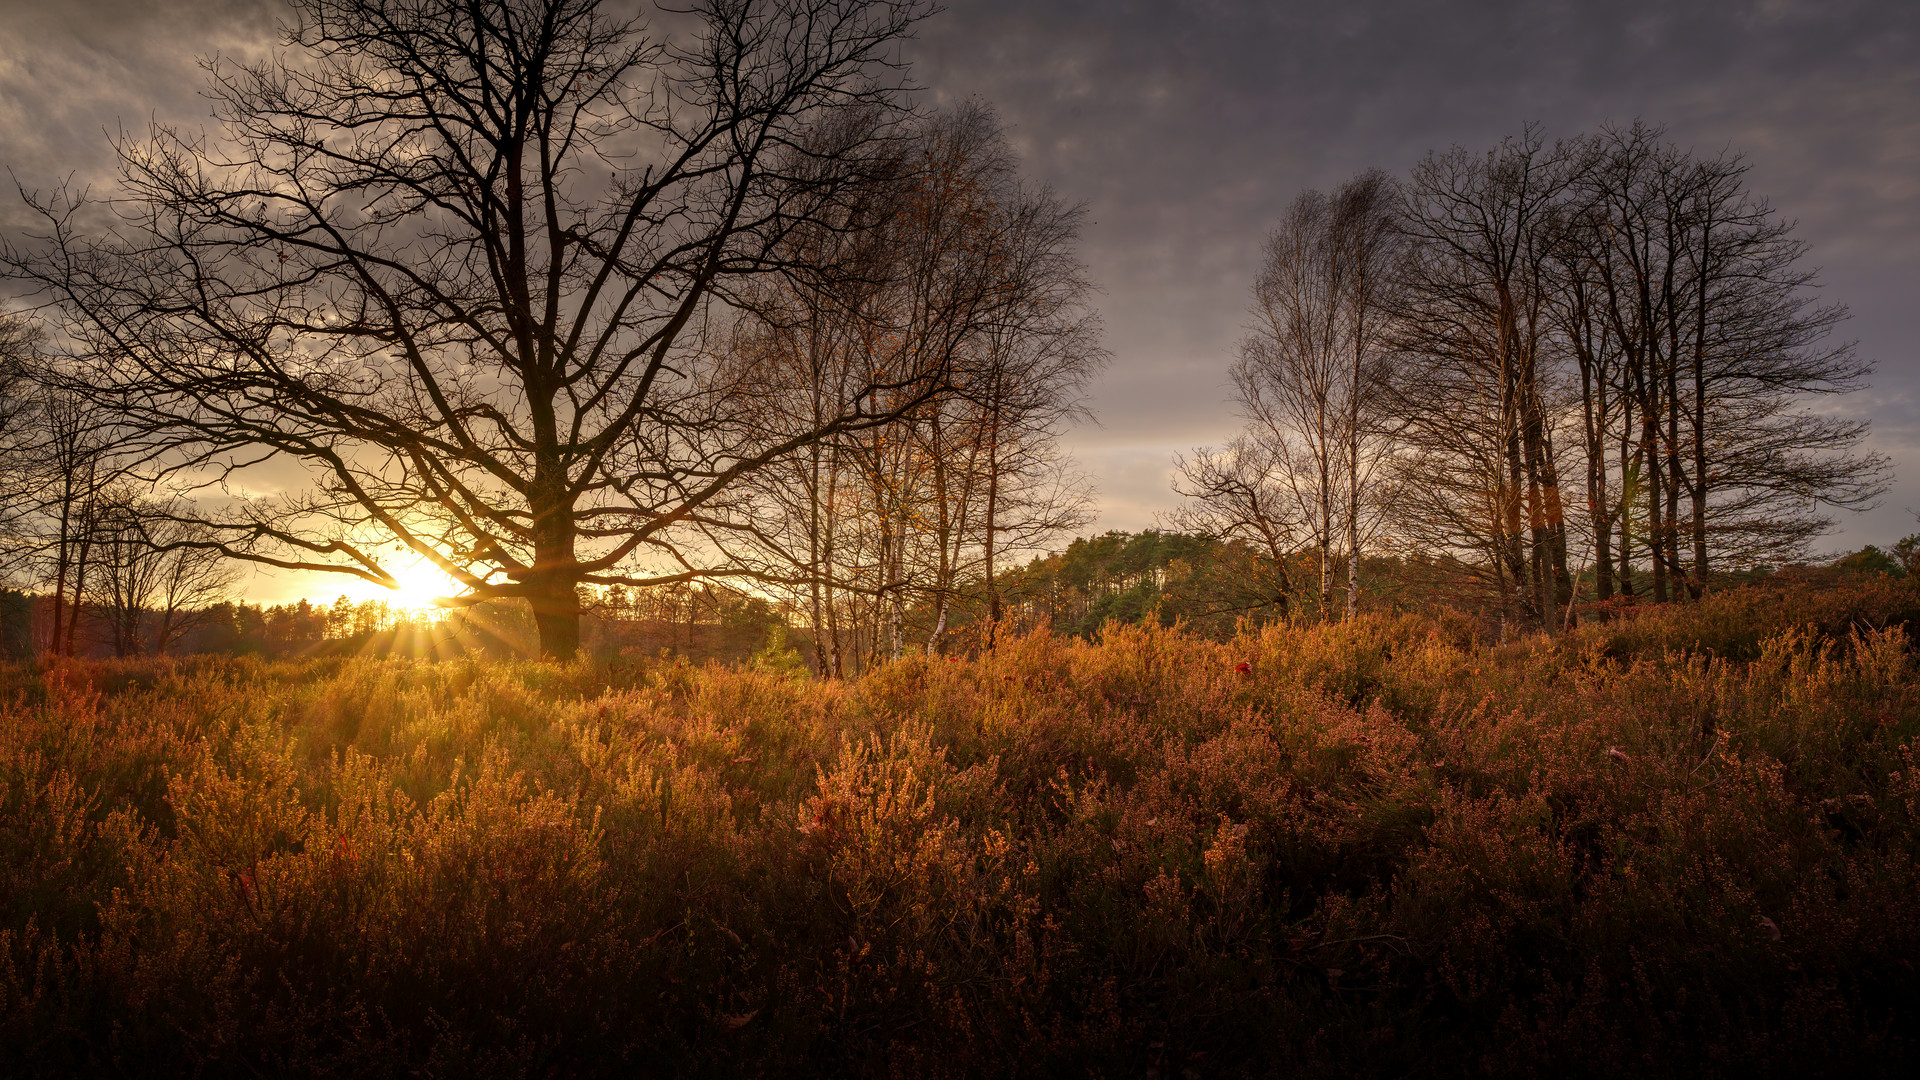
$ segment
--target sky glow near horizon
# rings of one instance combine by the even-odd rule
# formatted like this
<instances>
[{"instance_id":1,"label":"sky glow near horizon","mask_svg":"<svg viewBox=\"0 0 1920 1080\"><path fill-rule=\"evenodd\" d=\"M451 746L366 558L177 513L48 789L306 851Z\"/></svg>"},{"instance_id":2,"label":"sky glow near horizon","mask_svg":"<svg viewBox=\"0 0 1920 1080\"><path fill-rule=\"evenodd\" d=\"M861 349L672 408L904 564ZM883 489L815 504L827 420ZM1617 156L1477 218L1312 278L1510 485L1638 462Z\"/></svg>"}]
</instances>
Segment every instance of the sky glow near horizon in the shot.
<instances>
[{"instance_id":1,"label":"sky glow near horizon","mask_svg":"<svg viewBox=\"0 0 1920 1080\"><path fill-rule=\"evenodd\" d=\"M1082 245L1114 362L1090 394L1099 423L1075 430L1068 447L1101 488L1101 517L1089 531L1148 528L1177 502L1169 487L1172 454L1224 441L1239 425L1227 400L1227 366L1241 333L1262 236L1300 190L1329 187L1370 165L1401 175L1429 150L1488 149L1532 120L1557 137L1637 118L1666 125L1671 141L1709 153L1725 147L1747 155L1751 188L1798 225L1824 283L1822 299L1848 303L1855 316L1842 330L1878 368L1872 389L1832 405L1873 421L1870 445L1893 459L1895 485L1874 512L1841 516L1826 548L1889 543L1920 528L1920 233L1920 2L1706 2L1306 3L952 0L903 49L929 106L976 96L997 108L1031 177L1090 210ZM143 129L149 118L195 126L206 122L197 55L259 56L271 38L280 0L75 0L63 6L0 0L11 33L0 44L0 158L26 188L47 188L68 175L101 186L110 178L109 131ZM261 575L243 591L251 602L393 597L342 576ZM18 226L19 204L0 201L0 228Z\"/></svg>"}]
</instances>

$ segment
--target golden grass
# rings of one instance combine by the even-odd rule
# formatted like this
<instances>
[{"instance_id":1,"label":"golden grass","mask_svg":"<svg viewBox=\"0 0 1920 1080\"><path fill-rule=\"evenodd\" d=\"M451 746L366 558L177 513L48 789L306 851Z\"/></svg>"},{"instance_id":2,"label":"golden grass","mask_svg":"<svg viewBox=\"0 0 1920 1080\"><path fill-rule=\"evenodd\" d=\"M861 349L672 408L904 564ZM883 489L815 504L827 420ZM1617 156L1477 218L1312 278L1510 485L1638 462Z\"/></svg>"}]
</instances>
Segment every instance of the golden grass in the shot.
<instances>
[{"instance_id":1,"label":"golden grass","mask_svg":"<svg viewBox=\"0 0 1920 1080\"><path fill-rule=\"evenodd\" d=\"M1551 639L1480 648L1463 623L1415 617L1255 632L1221 644L1171 630L1111 628L1100 644L1029 636L976 663L910 659L843 686L748 670L385 660L109 662L0 670L0 1071L8 1075L1076 1075L1896 1075L1916 1062L1910 1021L1920 1003L1920 693L1907 626L1920 602L1907 586L1872 580L1843 588L1744 590Z\"/></svg>"}]
</instances>

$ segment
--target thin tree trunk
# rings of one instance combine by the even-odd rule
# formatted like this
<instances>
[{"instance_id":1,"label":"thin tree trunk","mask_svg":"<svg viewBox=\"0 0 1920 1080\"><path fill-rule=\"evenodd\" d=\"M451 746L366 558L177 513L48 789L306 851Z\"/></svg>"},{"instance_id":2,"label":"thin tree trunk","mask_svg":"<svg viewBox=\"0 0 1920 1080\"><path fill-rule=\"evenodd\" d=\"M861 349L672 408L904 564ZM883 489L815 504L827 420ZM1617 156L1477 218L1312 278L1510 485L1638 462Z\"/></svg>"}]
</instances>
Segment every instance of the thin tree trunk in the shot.
<instances>
[{"instance_id":1,"label":"thin tree trunk","mask_svg":"<svg viewBox=\"0 0 1920 1080\"><path fill-rule=\"evenodd\" d=\"M1650 389L1644 372L1639 376L1641 422L1640 457L1642 468L1641 485L1645 493L1648 512L1645 534L1651 565L1653 601L1664 604L1669 598L1669 582L1665 560L1663 503L1664 487L1660 450L1660 415L1653 395L1657 395L1657 383Z\"/></svg>"},{"instance_id":2,"label":"thin tree trunk","mask_svg":"<svg viewBox=\"0 0 1920 1080\"><path fill-rule=\"evenodd\" d=\"M1691 580L1680 559L1680 515L1679 502L1682 486L1687 483L1680 444L1680 404L1678 391L1679 355L1678 317L1677 311L1672 320L1673 329L1667 368L1667 437L1666 442L1667 474L1664 540L1668 564L1675 579L1676 595L1684 588L1687 597L1697 599L1700 594L1696 584Z\"/></svg>"},{"instance_id":3,"label":"thin tree trunk","mask_svg":"<svg viewBox=\"0 0 1920 1080\"><path fill-rule=\"evenodd\" d=\"M1636 595L1633 581L1631 535L1632 501L1636 493L1632 487L1639 482L1634 467L1635 455L1632 440L1632 414L1633 400L1630 396L1624 403L1618 451L1622 480L1621 498L1616 506L1620 528L1619 565L1619 585L1622 596L1631 597Z\"/></svg>"},{"instance_id":4,"label":"thin tree trunk","mask_svg":"<svg viewBox=\"0 0 1920 1080\"><path fill-rule=\"evenodd\" d=\"M1321 620L1329 622L1334 621L1331 602L1331 564L1333 493L1330 488L1332 471L1325 397L1319 403L1316 455L1319 476L1318 499L1320 518L1318 534L1320 553L1319 607Z\"/></svg>"},{"instance_id":5,"label":"thin tree trunk","mask_svg":"<svg viewBox=\"0 0 1920 1080\"><path fill-rule=\"evenodd\" d=\"M1502 379L1507 397L1502 409L1504 478L1500 495L1500 545L1511 580L1510 593L1528 596L1525 606L1529 618L1537 614L1530 560L1523 548L1526 472L1523 462L1520 433L1516 421L1510 376Z\"/></svg>"},{"instance_id":6,"label":"thin tree trunk","mask_svg":"<svg viewBox=\"0 0 1920 1080\"><path fill-rule=\"evenodd\" d=\"M987 623L984 641L984 649L990 653L996 648L998 630L1002 614L1001 601L995 576L995 546L997 535L999 484L999 434L1000 408L997 371L995 400L988 438L987 484L983 544L984 578L988 604Z\"/></svg>"},{"instance_id":7,"label":"thin tree trunk","mask_svg":"<svg viewBox=\"0 0 1920 1080\"><path fill-rule=\"evenodd\" d=\"M1692 440L1693 476L1691 486L1691 538L1693 550L1692 577L1699 592L1705 592L1709 568L1706 529L1706 515L1709 480L1707 469L1707 451L1705 407L1706 391L1705 367L1708 291L1708 261L1711 257L1712 222L1710 218L1702 227L1701 264L1692 365L1693 396L1692 409Z\"/></svg>"},{"instance_id":8,"label":"thin tree trunk","mask_svg":"<svg viewBox=\"0 0 1920 1080\"><path fill-rule=\"evenodd\" d=\"M1356 617L1360 555L1359 547L1361 407L1364 355L1364 312L1356 310L1354 357L1348 393L1347 444L1347 589L1345 619L1350 620Z\"/></svg>"},{"instance_id":9,"label":"thin tree trunk","mask_svg":"<svg viewBox=\"0 0 1920 1080\"><path fill-rule=\"evenodd\" d=\"M70 567L72 537L71 532L71 498L72 476L66 477L66 486L60 512L55 572L55 588L53 602L52 622L48 645L50 655L58 656L62 654L64 621L67 616L67 597L66 588Z\"/></svg>"},{"instance_id":10,"label":"thin tree trunk","mask_svg":"<svg viewBox=\"0 0 1920 1080\"><path fill-rule=\"evenodd\" d=\"M71 604L66 628L65 655L70 658L76 656L77 629L85 604L87 571L90 560L93 529L93 507L90 499L82 508L80 525L81 531L78 541L74 567L75 578Z\"/></svg>"},{"instance_id":11,"label":"thin tree trunk","mask_svg":"<svg viewBox=\"0 0 1920 1080\"><path fill-rule=\"evenodd\" d=\"M1583 434L1589 511L1594 542L1597 599L1603 602L1612 598L1614 585L1611 545L1612 522L1607 493L1605 430L1608 403L1600 356L1592 350L1587 325L1583 325L1577 332L1578 363L1581 383Z\"/></svg>"}]
</instances>

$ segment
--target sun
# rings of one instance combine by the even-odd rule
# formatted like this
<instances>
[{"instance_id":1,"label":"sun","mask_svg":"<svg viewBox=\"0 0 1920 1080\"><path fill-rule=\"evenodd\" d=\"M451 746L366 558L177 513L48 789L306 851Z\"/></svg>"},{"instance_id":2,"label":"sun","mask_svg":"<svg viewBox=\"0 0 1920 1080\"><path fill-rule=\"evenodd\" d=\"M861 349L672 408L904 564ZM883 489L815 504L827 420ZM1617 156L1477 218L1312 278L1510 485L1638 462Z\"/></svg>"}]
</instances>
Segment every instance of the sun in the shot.
<instances>
[{"instance_id":1,"label":"sun","mask_svg":"<svg viewBox=\"0 0 1920 1080\"><path fill-rule=\"evenodd\" d=\"M436 567L423 561L394 574L400 586L388 602L394 606L409 609L432 608L436 600L453 594L459 590L454 581Z\"/></svg>"},{"instance_id":2,"label":"sun","mask_svg":"<svg viewBox=\"0 0 1920 1080\"><path fill-rule=\"evenodd\" d=\"M430 562L422 559L409 566L401 567L388 566L387 570L398 583L398 588L389 588L370 582L358 581L345 591L354 601L380 601L398 611L423 611L436 609L435 601L459 593L461 589L457 583Z\"/></svg>"}]
</instances>

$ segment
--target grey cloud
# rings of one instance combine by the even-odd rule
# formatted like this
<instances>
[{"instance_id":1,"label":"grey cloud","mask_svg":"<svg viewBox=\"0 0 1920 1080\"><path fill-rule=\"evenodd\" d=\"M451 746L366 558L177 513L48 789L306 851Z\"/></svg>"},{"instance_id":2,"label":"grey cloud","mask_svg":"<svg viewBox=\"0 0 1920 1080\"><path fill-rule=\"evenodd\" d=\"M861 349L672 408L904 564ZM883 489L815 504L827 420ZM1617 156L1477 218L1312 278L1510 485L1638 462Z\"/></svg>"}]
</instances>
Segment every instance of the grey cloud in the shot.
<instances>
[{"instance_id":1,"label":"grey cloud","mask_svg":"<svg viewBox=\"0 0 1920 1080\"><path fill-rule=\"evenodd\" d=\"M207 123L207 103L199 96L205 77L198 65L201 57L255 58L273 44L284 7L275 0L99 0L63 4L10 0L0 5L0 99L0 161L25 188L43 190L70 179L77 185L101 188L113 178L112 139L122 132L140 136L151 121L193 127ZM0 224L17 225L22 210L16 199L0 201Z\"/></svg>"},{"instance_id":2,"label":"grey cloud","mask_svg":"<svg viewBox=\"0 0 1920 1080\"><path fill-rule=\"evenodd\" d=\"M1106 4L954 0L911 51L932 101L977 94L999 105L1035 172L1092 210L1084 252L1099 282L1115 366L1095 395L1105 426L1078 434L1078 455L1103 475L1111 527L1147 525L1156 484L1167 507L1163 462L1146 448L1221 440L1235 425L1224 399L1224 368L1239 334L1261 234L1298 190L1329 185L1370 164L1400 172L1430 150L1488 146L1532 120L1559 136L1638 118L1665 124L1674 141L1712 151L1726 145L1750 157L1754 187L1800 225L1832 298L1848 302L1856 315L1846 330L1881 367L1877 390L1850 403L1872 415L1901 474L1920 473L1912 432L1919 431L1920 315L1913 301L1920 231L1920 6L1906 3L1584 3ZM1835 544L1891 539L1915 527L1904 507L1920 505L1920 474L1889 496L1884 510L1847 521Z\"/></svg>"}]
</instances>

